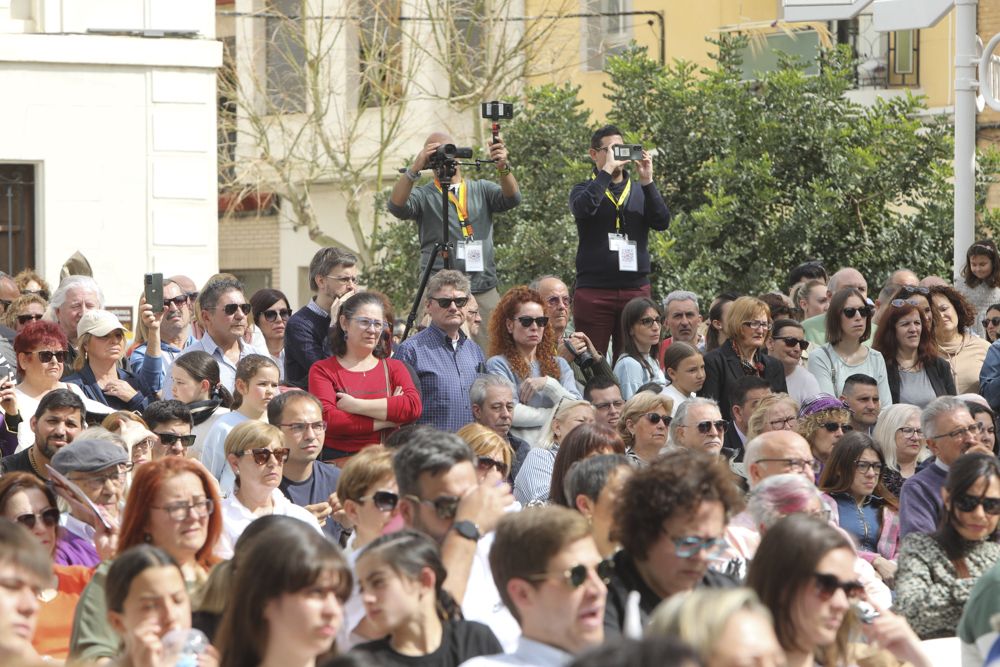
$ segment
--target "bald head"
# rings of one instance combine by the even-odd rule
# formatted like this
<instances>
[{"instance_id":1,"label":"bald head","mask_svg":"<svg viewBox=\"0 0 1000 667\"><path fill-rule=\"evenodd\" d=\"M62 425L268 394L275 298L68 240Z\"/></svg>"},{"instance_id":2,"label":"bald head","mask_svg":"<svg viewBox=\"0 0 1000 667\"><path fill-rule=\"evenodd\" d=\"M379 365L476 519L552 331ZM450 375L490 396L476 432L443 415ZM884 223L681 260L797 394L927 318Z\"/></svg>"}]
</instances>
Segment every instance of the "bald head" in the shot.
<instances>
[{"instance_id":1,"label":"bald head","mask_svg":"<svg viewBox=\"0 0 1000 667\"><path fill-rule=\"evenodd\" d=\"M808 442L800 435L793 431L782 430L766 432L752 439L746 446L745 463L751 488L755 486L762 480L774 475L797 472L789 463L771 459L811 461L814 459ZM811 467L803 467L802 474L812 481L814 472Z\"/></svg>"},{"instance_id":2,"label":"bald head","mask_svg":"<svg viewBox=\"0 0 1000 667\"><path fill-rule=\"evenodd\" d=\"M867 282L863 275L856 269L850 267L846 267L839 270L831 276L828 285L828 291L831 296L838 291L849 287L858 289L863 295L867 296Z\"/></svg>"},{"instance_id":3,"label":"bald head","mask_svg":"<svg viewBox=\"0 0 1000 667\"><path fill-rule=\"evenodd\" d=\"M435 132L430 134L425 141L425 146L432 143L449 144L454 144L455 142L452 136L443 132Z\"/></svg>"},{"instance_id":4,"label":"bald head","mask_svg":"<svg viewBox=\"0 0 1000 667\"><path fill-rule=\"evenodd\" d=\"M915 273L908 269L898 269L891 274L888 282L900 286L910 286L912 287L919 286L919 279Z\"/></svg>"}]
</instances>

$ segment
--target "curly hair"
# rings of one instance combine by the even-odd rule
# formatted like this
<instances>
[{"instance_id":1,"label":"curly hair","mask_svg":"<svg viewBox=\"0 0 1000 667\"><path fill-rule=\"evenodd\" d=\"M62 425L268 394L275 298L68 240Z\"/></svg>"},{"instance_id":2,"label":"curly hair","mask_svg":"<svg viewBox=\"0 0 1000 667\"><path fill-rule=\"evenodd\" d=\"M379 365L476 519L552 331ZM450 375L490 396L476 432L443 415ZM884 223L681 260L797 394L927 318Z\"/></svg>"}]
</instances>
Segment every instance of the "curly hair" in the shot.
<instances>
[{"instance_id":1,"label":"curly hair","mask_svg":"<svg viewBox=\"0 0 1000 667\"><path fill-rule=\"evenodd\" d=\"M960 335L964 335L967 329L976 325L977 310L963 295L950 285L936 285L929 288L929 298L933 304L933 296L938 295L946 297L956 311L958 319L957 324L957 330ZM940 331L939 325L940 315L937 309L932 307L932 315L935 321L935 331Z\"/></svg>"},{"instance_id":2,"label":"curly hair","mask_svg":"<svg viewBox=\"0 0 1000 667\"><path fill-rule=\"evenodd\" d=\"M626 482L614 511L615 528L613 536L634 559L646 560L650 548L663 536L663 522L685 512L694 512L702 502L717 501L723 504L726 520L744 506L743 496L727 466L718 457L694 450L678 449L664 455L645 468L637 470Z\"/></svg>"},{"instance_id":3,"label":"curly hair","mask_svg":"<svg viewBox=\"0 0 1000 667\"><path fill-rule=\"evenodd\" d=\"M490 319L489 325L490 341L489 350L491 356L502 356L506 358L519 381L523 380L531 376L530 366L517 350L512 334L507 329L507 323L514 320L518 309L523 303L537 303L544 310L544 304L538 292L522 285L513 287L502 296ZM536 355L541 375L560 379L561 375L555 353L556 348L555 333L552 327L546 326L543 331L542 338L536 349Z\"/></svg>"},{"instance_id":4,"label":"curly hair","mask_svg":"<svg viewBox=\"0 0 1000 667\"><path fill-rule=\"evenodd\" d=\"M887 369L894 371L898 371L897 353L899 349L899 342L896 336L896 326L899 321L915 312L919 314L921 325L921 331L917 351L918 360L923 364L927 364L939 356L937 352L937 346L933 339L930 325L922 309L908 300L901 306L890 306L881 317L872 347L883 355Z\"/></svg>"},{"instance_id":5,"label":"curly hair","mask_svg":"<svg viewBox=\"0 0 1000 667\"><path fill-rule=\"evenodd\" d=\"M822 428L822 424L830 422L832 420L838 420L845 424L850 422L851 413L846 407L843 409L834 409L822 410L804 417L800 417L798 426L796 431L809 442L811 448L813 445L813 438L817 431Z\"/></svg>"},{"instance_id":6,"label":"curly hair","mask_svg":"<svg viewBox=\"0 0 1000 667\"><path fill-rule=\"evenodd\" d=\"M15 330L18 324L17 319L18 315L27 314L23 311L31 304L38 304L44 311L48 304L46 300L36 294L23 294L11 302L4 314L2 320L3 324Z\"/></svg>"}]
</instances>

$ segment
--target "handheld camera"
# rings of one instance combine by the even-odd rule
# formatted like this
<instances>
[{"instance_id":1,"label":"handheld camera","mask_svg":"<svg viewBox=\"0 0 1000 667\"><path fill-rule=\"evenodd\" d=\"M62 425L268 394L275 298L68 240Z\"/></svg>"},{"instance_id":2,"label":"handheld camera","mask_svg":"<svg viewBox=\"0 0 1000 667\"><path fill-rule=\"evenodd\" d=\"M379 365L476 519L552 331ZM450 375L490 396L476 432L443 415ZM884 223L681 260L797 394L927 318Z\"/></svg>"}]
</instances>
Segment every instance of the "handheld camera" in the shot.
<instances>
[{"instance_id":1,"label":"handheld camera","mask_svg":"<svg viewBox=\"0 0 1000 667\"><path fill-rule=\"evenodd\" d=\"M513 103L494 101L481 103L481 114L482 118L492 120L492 125L491 130L494 144L499 140L500 120L509 120L513 118Z\"/></svg>"}]
</instances>

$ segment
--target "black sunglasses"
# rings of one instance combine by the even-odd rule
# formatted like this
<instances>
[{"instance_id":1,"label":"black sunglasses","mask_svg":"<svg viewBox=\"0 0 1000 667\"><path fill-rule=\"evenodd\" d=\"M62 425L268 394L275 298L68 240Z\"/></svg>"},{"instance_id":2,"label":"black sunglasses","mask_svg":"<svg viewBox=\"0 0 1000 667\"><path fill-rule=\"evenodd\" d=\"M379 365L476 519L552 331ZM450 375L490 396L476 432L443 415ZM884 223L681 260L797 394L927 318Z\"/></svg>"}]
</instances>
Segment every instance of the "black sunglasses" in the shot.
<instances>
[{"instance_id":1,"label":"black sunglasses","mask_svg":"<svg viewBox=\"0 0 1000 667\"><path fill-rule=\"evenodd\" d=\"M560 573L542 573L525 577L530 581L543 581L555 577L561 577L572 589L577 589L587 581L591 568L583 564L578 564ZM614 571L614 562L608 558L599 562L593 569L604 584L609 584Z\"/></svg>"},{"instance_id":2,"label":"black sunglasses","mask_svg":"<svg viewBox=\"0 0 1000 667\"><path fill-rule=\"evenodd\" d=\"M529 328L534 322L539 328L543 328L547 325L549 318L545 316L533 318L526 316L516 318L523 328Z\"/></svg>"},{"instance_id":3,"label":"black sunglasses","mask_svg":"<svg viewBox=\"0 0 1000 667\"><path fill-rule=\"evenodd\" d=\"M864 591L864 586L858 581L852 581L842 582L834 575L822 573L814 573L815 578L820 596L823 600L827 600L835 594L837 590L842 590L848 599L853 599L862 595Z\"/></svg>"},{"instance_id":4,"label":"black sunglasses","mask_svg":"<svg viewBox=\"0 0 1000 667\"><path fill-rule=\"evenodd\" d=\"M955 505L958 510L964 512L973 512L980 505L982 505L984 512L990 515L1000 515L1000 498L981 498L965 494L955 498Z\"/></svg>"},{"instance_id":5,"label":"black sunglasses","mask_svg":"<svg viewBox=\"0 0 1000 667\"><path fill-rule=\"evenodd\" d=\"M829 432L834 433L841 429L845 433L849 432L853 430L853 426L846 424L838 422L828 422L820 424L820 426Z\"/></svg>"},{"instance_id":6,"label":"black sunglasses","mask_svg":"<svg viewBox=\"0 0 1000 667\"><path fill-rule=\"evenodd\" d=\"M361 504L371 499L378 510L387 512L395 510L398 504L399 496L395 493L387 491L375 491L372 495L359 498L358 500Z\"/></svg>"},{"instance_id":7,"label":"black sunglasses","mask_svg":"<svg viewBox=\"0 0 1000 667\"><path fill-rule=\"evenodd\" d=\"M791 336L775 336L774 339L783 341L787 347L792 348L798 345L802 351L806 351L811 343L805 339L801 339Z\"/></svg>"},{"instance_id":8,"label":"black sunglasses","mask_svg":"<svg viewBox=\"0 0 1000 667\"><path fill-rule=\"evenodd\" d=\"M170 304L172 304L179 309L185 306L188 302L188 298L186 295L182 295L172 298L164 298L163 302L166 309Z\"/></svg>"},{"instance_id":9,"label":"black sunglasses","mask_svg":"<svg viewBox=\"0 0 1000 667\"><path fill-rule=\"evenodd\" d=\"M21 295L36 295L45 300L48 301L49 298L49 294L47 290L21 290Z\"/></svg>"},{"instance_id":10,"label":"black sunglasses","mask_svg":"<svg viewBox=\"0 0 1000 667\"><path fill-rule=\"evenodd\" d=\"M469 297L465 297L461 297L447 298L443 297L439 298L434 297L430 297L430 300L436 302L440 308L449 308L453 302L458 308L464 308L468 303Z\"/></svg>"},{"instance_id":11,"label":"black sunglasses","mask_svg":"<svg viewBox=\"0 0 1000 667\"><path fill-rule=\"evenodd\" d=\"M284 308L286 309L272 310L267 310L262 313L264 319L269 322L275 322L280 315L281 321L287 321L290 317L292 313L291 309Z\"/></svg>"},{"instance_id":12,"label":"black sunglasses","mask_svg":"<svg viewBox=\"0 0 1000 667\"><path fill-rule=\"evenodd\" d=\"M425 500L413 495L407 495L406 497L413 501L418 503L433 506L437 517L442 520L449 520L453 519L457 513L458 506L461 499L456 496L441 496L432 500Z\"/></svg>"},{"instance_id":13,"label":"black sunglasses","mask_svg":"<svg viewBox=\"0 0 1000 667\"><path fill-rule=\"evenodd\" d=\"M696 427L700 434L706 435L710 433L713 427L717 430L719 434L724 434L728 425L725 420L705 420L692 425Z\"/></svg>"},{"instance_id":14,"label":"black sunglasses","mask_svg":"<svg viewBox=\"0 0 1000 667\"><path fill-rule=\"evenodd\" d=\"M30 530L34 529L39 518L46 527L51 528L59 524L60 512L57 508L50 508L38 513L28 513L20 515L15 518L16 522L24 526Z\"/></svg>"},{"instance_id":15,"label":"black sunglasses","mask_svg":"<svg viewBox=\"0 0 1000 667\"><path fill-rule=\"evenodd\" d=\"M507 476L507 467L503 461L498 461L495 459L488 456L480 456L477 462L480 470L485 470L492 468L505 477Z\"/></svg>"},{"instance_id":16,"label":"black sunglasses","mask_svg":"<svg viewBox=\"0 0 1000 667\"><path fill-rule=\"evenodd\" d=\"M872 308L868 306L864 306L859 308L853 307L845 307L842 311L845 316L849 318L853 318L860 313L862 317L867 318L871 316L873 312Z\"/></svg>"},{"instance_id":17,"label":"black sunglasses","mask_svg":"<svg viewBox=\"0 0 1000 667\"><path fill-rule=\"evenodd\" d=\"M251 304L247 303L235 304L237 303L231 303L221 307L226 316L233 316L239 309L245 316L250 313L252 308Z\"/></svg>"},{"instance_id":18,"label":"black sunglasses","mask_svg":"<svg viewBox=\"0 0 1000 667\"><path fill-rule=\"evenodd\" d=\"M25 314L23 315L19 315L16 317L18 324L24 325L31 321L37 321L43 318L43 314ZM996 319L1000 320L1000 318Z\"/></svg>"},{"instance_id":19,"label":"black sunglasses","mask_svg":"<svg viewBox=\"0 0 1000 667\"><path fill-rule=\"evenodd\" d=\"M664 425L669 427L672 421L672 417L659 414L660 413L651 412L644 415L648 420L652 424L657 424L662 421Z\"/></svg>"},{"instance_id":20,"label":"black sunglasses","mask_svg":"<svg viewBox=\"0 0 1000 667\"><path fill-rule=\"evenodd\" d=\"M68 353L64 350L53 351L47 350L35 351L37 352L27 353L36 355L40 362L45 363L49 363L54 359L59 363L64 363Z\"/></svg>"},{"instance_id":21,"label":"black sunglasses","mask_svg":"<svg viewBox=\"0 0 1000 667\"><path fill-rule=\"evenodd\" d=\"M164 446L171 446L179 441L184 448L189 447L194 444L197 436L194 434L183 435L171 433L154 433L156 435Z\"/></svg>"},{"instance_id":22,"label":"black sunglasses","mask_svg":"<svg viewBox=\"0 0 1000 667\"><path fill-rule=\"evenodd\" d=\"M273 455L277 465L283 465L288 459L290 453L290 449L286 447L284 448L269 449L267 448L254 448L243 451L240 455L247 453L251 454L256 465L261 466L265 465Z\"/></svg>"},{"instance_id":23,"label":"black sunglasses","mask_svg":"<svg viewBox=\"0 0 1000 667\"><path fill-rule=\"evenodd\" d=\"M1000 317L994 317L992 318L988 318L981 321L984 328L987 328L991 323L994 328L1000 326ZM20 322L20 316L19 318Z\"/></svg>"}]
</instances>

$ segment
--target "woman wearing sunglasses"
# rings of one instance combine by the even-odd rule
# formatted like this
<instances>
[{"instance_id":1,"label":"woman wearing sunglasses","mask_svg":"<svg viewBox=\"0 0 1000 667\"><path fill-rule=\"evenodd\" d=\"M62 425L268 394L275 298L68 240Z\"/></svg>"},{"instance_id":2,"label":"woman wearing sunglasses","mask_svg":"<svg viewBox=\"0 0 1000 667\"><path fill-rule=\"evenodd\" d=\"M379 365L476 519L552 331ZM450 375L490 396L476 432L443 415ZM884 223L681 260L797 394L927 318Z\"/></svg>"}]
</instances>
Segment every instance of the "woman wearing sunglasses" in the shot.
<instances>
[{"instance_id":1,"label":"woman wearing sunglasses","mask_svg":"<svg viewBox=\"0 0 1000 667\"><path fill-rule=\"evenodd\" d=\"M846 404L841 400L827 394L820 394L803 404L799 411L797 432L809 442L813 456L824 465L829 458L835 444L846 433L852 430L850 423L850 412Z\"/></svg>"},{"instance_id":2,"label":"woman wearing sunglasses","mask_svg":"<svg viewBox=\"0 0 1000 667\"><path fill-rule=\"evenodd\" d=\"M3 317L3 323L18 333L28 324L42 319L48 304L46 300L36 294L26 294L15 299L7 309Z\"/></svg>"},{"instance_id":3,"label":"woman wearing sunglasses","mask_svg":"<svg viewBox=\"0 0 1000 667\"><path fill-rule=\"evenodd\" d=\"M859 630L869 642L877 642L897 659L916 667L931 667L932 663L921 649L919 640L903 619L882 608L870 624L858 624L854 605L865 599L865 587L857 580L854 567L855 555L848 538L821 518L798 514L779 519L764 535L749 568L746 585L753 590L772 615L778 640L785 652L787 667L847 667L855 665L858 658L877 652L870 647L850 643L851 635Z\"/></svg>"},{"instance_id":4,"label":"woman wearing sunglasses","mask_svg":"<svg viewBox=\"0 0 1000 667\"><path fill-rule=\"evenodd\" d=\"M218 512L219 502L216 483L202 465L193 460L178 456L167 456L144 465L135 473L123 513L117 548L118 555L139 544L150 544L160 548L172 557L181 569L189 594L194 595L206 581L209 571L218 561L213 552L222 529L222 515ZM110 562L106 561L95 570L93 578L82 594L73 623L71 643L71 658L84 662L116 657L119 653L120 639L107 622L106 589Z\"/></svg>"},{"instance_id":5,"label":"woman wearing sunglasses","mask_svg":"<svg viewBox=\"0 0 1000 667\"><path fill-rule=\"evenodd\" d=\"M881 318L873 347L881 353L885 361L892 403L907 403L922 408L939 395L955 395L955 383L951 368L947 361L940 357L926 318L921 309L911 300L893 299Z\"/></svg>"},{"instance_id":6,"label":"woman wearing sunglasses","mask_svg":"<svg viewBox=\"0 0 1000 667\"><path fill-rule=\"evenodd\" d=\"M266 288L257 291L250 298L254 323L253 344L256 348L262 350L266 348L270 356L275 362L280 371L280 379L284 381L284 361L285 329L292 312L288 299L280 290Z\"/></svg>"},{"instance_id":7,"label":"woman wearing sunglasses","mask_svg":"<svg viewBox=\"0 0 1000 667\"><path fill-rule=\"evenodd\" d=\"M294 504L284 496L278 488L282 478L283 466L289 455L289 449L284 447L282 434L278 427L257 421L249 421L236 426L225 439L225 449L227 464L235 474L234 492L222 501L220 510L223 518L223 530L214 553L221 558L231 558L235 541L247 526L258 517L268 515L286 515L300 520L315 528L318 532L322 531L314 515L304 508Z\"/></svg>"},{"instance_id":8,"label":"woman wearing sunglasses","mask_svg":"<svg viewBox=\"0 0 1000 667\"><path fill-rule=\"evenodd\" d=\"M1000 518L1000 467L995 457L985 454L971 453L960 457L951 465L942 494L944 502L936 532L932 534L912 533L902 541L896 583L896 607L909 621L922 639L954 636L965 604L975 581L1000 560L1000 545L992 540Z\"/></svg>"},{"instance_id":9,"label":"woman wearing sunglasses","mask_svg":"<svg viewBox=\"0 0 1000 667\"><path fill-rule=\"evenodd\" d=\"M985 339L990 343L995 342L1000 336L1000 303L994 303L987 308L984 319L980 322L985 333Z\"/></svg>"},{"instance_id":10,"label":"woman wearing sunglasses","mask_svg":"<svg viewBox=\"0 0 1000 667\"><path fill-rule=\"evenodd\" d=\"M666 384L666 379L657 361L661 329L663 319L661 310L653 300L647 297L639 297L628 302L622 310L620 330L618 334L624 342L622 353L614 364L614 373L618 380L623 398L628 401L642 385L651 382Z\"/></svg>"},{"instance_id":11,"label":"woman wearing sunglasses","mask_svg":"<svg viewBox=\"0 0 1000 667\"><path fill-rule=\"evenodd\" d=\"M391 358L391 313L387 313L384 297L376 292L361 292L350 297L341 305L338 317L330 332L332 356L314 364L309 372L309 392L320 399L327 424L324 447L319 459L332 462L352 456L367 446L380 443L398 427L415 421L422 413L421 397L407 368L401 361Z\"/></svg>"},{"instance_id":12,"label":"woman wearing sunglasses","mask_svg":"<svg viewBox=\"0 0 1000 667\"><path fill-rule=\"evenodd\" d=\"M881 412L873 433L873 438L883 457L885 467L882 472L882 482L890 493L898 498L904 481L916 473L919 463L930 457L923 434L920 419L921 410L915 406L906 404L898 404L889 407Z\"/></svg>"},{"instance_id":13,"label":"woman wearing sunglasses","mask_svg":"<svg viewBox=\"0 0 1000 667\"><path fill-rule=\"evenodd\" d=\"M934 325L933 330L935 341L940 352L950 365L956 388L958 394L969 393L979 393L979 375L990 344L987 340L973 334L973 328L976 322L976 310L960 292L948 285L931 286L930 295Z\"/></svg>"},{"instance_id":14,"label":"woman wearing sunglasses","mask_svg":"<svg viewBox=\"0 0 1000 667\"><path fill-rule=\"evenodd\" d=\"M899 506L897 498L887 490L882 480L885 462L881 452L871 437L864 433L853 432L846 435L839 441L822 472L818 486L824 493L824 500L831 509L831 521L842 528L851 536L857 547L858 555L868 561L886 584L892 587L897 567L896 561L899 538Z\"/></svg>"},{"instance_id":15,"label":"woman wearing sunglasses","mask_svg":"<svg viewBox=\"0 0 1000 667\"><path fill-rule=\"evenodd\" d=\"M825 331L827 343L810 352L807 368L815 377L821 392L829 395L840 396L847 378L858 373L867 375L877 380L880 402L883 409L893 403L886 367L886 362L881 353L864 345L871 335L874 310L860 291L854 288L843 288L833 295L830 307L826 314Z\"/></svg>"},{"instance_id":16,"label":"woman wearing sunglasses","mask_svg":"<svg viewBox=\"0 0 1000 667\"><path fill-rule=\"evenodd\" d=\"M724 329L727 339L719 348L708 353L704 356L706 380L698 396L715 399L718 403L722 418L728 420L732 419L731 402L737 381L741 378L750 375L755 375L767 381L773 393L787 392L784 368L780 362L765 353L765 344L770 333L771 323L770 311L765 303L753 297L740 297L733 302L725 321Z\"/></svg>"},{"instance_id":17,"label":"woman wearing sunglasses","mask_svg":"<svg viewBox=\"0 0 1000 667\"><path fill-rule=\"evenodd\" d=\"M491 470L497 471L503 478L513 482L510 478L513 454L511 447L507 440L491 429L478 423L470 423L458 430L456 434L472 448L477 457L477 470L479 481L483 481Z\"/></svg>"},{"instance_id":18,"label":"woman wearing sunglasses","mask_svg":"<svg viewBox=\"0 0 1000 667\"><path fill-rule=\"evenodd\" d=\"M567 362L555 353L556 343L554 330L548 323L541 297L536 291L524 286L517 286L507 291L500 300L490 319L490 357L485 364L489 373L508 378L515 386L515 404L511 433L533 445L538 443L543 426L548 422L554 408L561 399L577 400L581 398L572 370Z\"/></svg>"},{"instance_id":19,"label":"woman wearing sunglasses","mask_svg":"<svg viewBox=\"0 0 1000 667\"><path fill-rule=\"evenodd\" d=\"M411 530L401 530L378 538L364 549L356 563L356 572L367 617L382 638L355 647L353 651L373 656L380 665L402 665L423 664L438 667L455 667L476 656L503 653L503 648L490 628L480 623L462 620L461 608L442 586L446 573L437 544L424 534Z\"/></svg>"},{"instance_id":20,"label":"woman wearing sunglasses","mask_svg":"<svg viewBox=\"0 0 1000 667\"><path fill-rule=\"evenodd\" d=\"M63 660L68 656L73 615L81 593L92 576L92 568L80 565L53 564L50 579L38 598L40 605L33 646L40 656ZM57 554L57 549L62 543L59 526L60 512L53 491L32 473L14 472L0 478L0 516L25 527L43 548L50 562Z\"/></svg>"},{"instance_id":21,"label":"woman wearing sunglasses","mask_svg":"<svg viewBox=\"0 0 1000 667\"><path fill-rule=\"evenodd\" d=\"M671 399L659 394L647 391L637 393L624 406L618 424L618 432L625 446L626 454L635 464L646 465L654 460L667 445L668 431L672 419L673 405Z\"/></svg>"}]
</instances>

